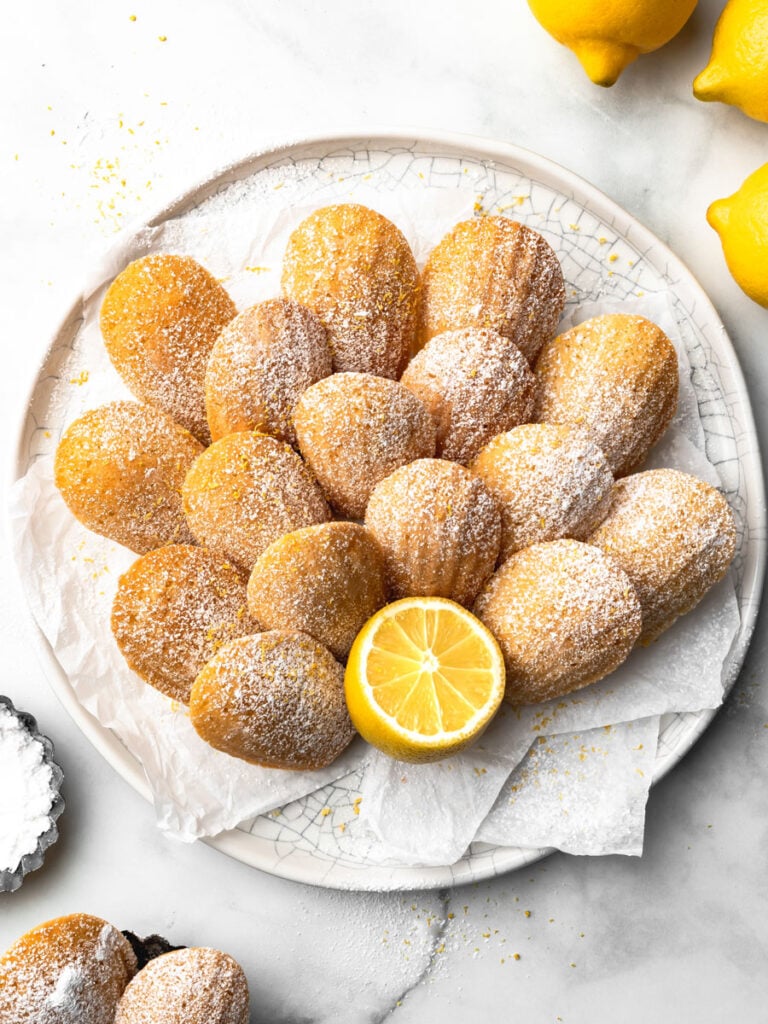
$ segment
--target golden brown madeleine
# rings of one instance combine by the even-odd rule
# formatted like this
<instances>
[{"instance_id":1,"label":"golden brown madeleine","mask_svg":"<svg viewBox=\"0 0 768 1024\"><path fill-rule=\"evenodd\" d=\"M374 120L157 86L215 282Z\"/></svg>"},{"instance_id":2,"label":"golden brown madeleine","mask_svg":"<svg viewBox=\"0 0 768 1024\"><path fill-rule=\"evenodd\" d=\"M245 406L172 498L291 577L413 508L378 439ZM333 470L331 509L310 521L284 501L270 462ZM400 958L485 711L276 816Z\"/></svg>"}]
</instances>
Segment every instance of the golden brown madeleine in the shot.
<instances>
[{"instance_id":1,"label":"golden brown madeleine","mask_svg":"<svg viewBox=\"0 0 768 1024\"><path fill-rule=\"evenodd\" d=\"M204 379L209 356L221 329L236 313L236 307L225 290L210 273L191 257L175 255L149 255L132 262L113 281L105 296L100 315L101 329L109 355L117 371L135 396L165 411L205 444L210 440L204 402Z\"/></svg>"},{"instance_id":2,"label":"golden brown madeleine","mask_svg":"<svg viewBox=\"0 0 768 1024\"><path fill-rule=\"evenodd\" d=\"M419 458L432 457L435 451L435 425L428 411L412 392L397 382L367 374L343 373L330 376L309 388L300 398L294 411L294 422L301 452L316 476L329 502L340 515L358 519L363 517L371 493L376 484L402 465Z\"/></svg>"},{"instance_id":3,"label":"golden brown madeleine","mask_svg":"<svg viewBox=\"0 0 768 1024\"><path fill-rule=\"evenodd\" d=\"M636 589L642 610L643 624L640 643L651 643L681 615L691 610L712 586L725 576L735 553L736 534L733 516L726 500L718 490L702 480L674 469L656 469L629 476L616 483L607 517L589 538L589 543L600 547L624 569Z\"/></svg>"},{"instance_id":4,"label":"golden brown madeleine","mask_svg":"<svg viewBox=\"0 0 768 1024\"><path fill-rule=\"evenodd\" d=\"M136 958L128 940L108 922L86 914L73 914L49 921L34 928L13 943L0 960L0 1020L5 1024L113 1024L118 1001L137 968Z\"/></svg>"},{"instance_id":5,"label":"golden brown madeleine","mask_svg":"<svg viewBox=\"0 0 768 1024\"><path fill-rule=\"evenodd\" d=\"M202 947L194 947L175 950L151 960L136 976L126 990L117 1008L114 1024L249 1024L249 996L247 980L241 967L231 956L218 950Z\"/></svg>"},{"instance_id":6,"label":"golden brown madeleine","mask_svg":"<svg viewBox=\"0 0 768 1024\"><path fill-rule=\"evenodd\" d=\"M307 633L328 648L337 660L345 659L357 634L368 619L386 603L387 594L384 582L383 558L377 543L363 526L349 522L330 522L297 530L274 541L261 555L254 566L248 584L248 605L252 615L266 629L289 629Z\"/></svg>"},{"instance_id":7,"label":"golden brown madeleine","mask_svg":"<svg viewBox=\"0 0 768 1024\"><path fill-rule=\"evenodd\" d=\"M497 436L486 445L470 465L471 471L481 478L500 504L502 519L501 562L515 551L533 544L568 537L584 541L606 515L610 504L613 477L604 454L589 438L565 425L545 424L525 424Z\"/></svg>"},{"instance_id":8,"label":"golden brown madeleine","mask_svg":"<svg viewBox=\"0 0 768 1024\"><path fill-rule=\"evenodd\" d=\"M155 550L141 557L120 577L112 608L111 628L119 647L129 666L151 685L172 699L188 705L192 683L206 663L225 641L260 631L258 623L250 617L247 607L247 578L223 558L204 548L188 545L170 545Z\"/></svg>"},{"instance_id":9,"label":"golden brown madeleine","mask_svg":"<svg viewBox=\"0 0 768 1024\"><path fill-rule=\"evenodd\" d=\"M492 330L479 328L468 328L441 334L435 337L412 359L400 381L419 398L431 413L437 426L437 456L467 464L486 442L498 434L530 420L534 408L536 380L526 360L513 342Z\"/></svg>"},{"instance_id":10,"label":"golden brown madeleine","mask_svg":"<svg viewBox=\"0 0 768 1024\"><path fill-rule=\"evenodd\" d=\"M314 313L289 299L270 299L253 306L237 316L224 327L213 348L205 377L205 401L211 436L214 441L233 432L249 430L263 432L295 445L292 415L297 399L306 388L332 372L331 354L324 328Z\"/></svg>"},{"instance_id":11,"label":"golden brown madeleine","mask_svg":"<svg viewBox=\"0 0 768 1024\"><path fill-rule=\"evenodd\" d=\"M440 596L469 606L493 571L498 556L501 534L501 519L498 504L480 479L458 464L439 459L422 459L404 466L379 483L372 493L365 516L365 525L378 542L384 555L387 581L393 598L416 596Z\"/></svg>"},{"instance_id":12,"label":"golden brown madeleine","mask_svg":"<svg viewBox=\"0 0 768 1024\"><path fill-rule=\"evenodd\" d=\"M405 237L395 225L382 215L362 205L349 203L325 207L314 212L297 227L289 238L283 262L282 287L285 294L313 310L327 329L335 371L353 371L395 378L400 375L414 344L419 277L415 261Z\"/></svg>"},{"instance_id":13,"label":"golden brown madeleine","mask_svg":"<svg viewBox=\"0 0 768 1024\"><path fill-rule=\"evenodd\" d=\"M183 505L190 528L199 542L249 572L259 555L277 538L296 529L328 520L331 512L314 477L291 447L267 435L251 432L238 432L216 441L195 460L185 478L182 489Z\"/></svg>"},{"instance_id":14,"label":"golden brown madeleine","mask_svg":"<svg viewBox=\"0 0 768 1024\"><path fill-rule=\"evenodd\" d=\"M184 517L180 492L185 475L203 447L191 434L157 408L129 401L116 401L87 412L66 429L58 446L54 466L55 483L72 514L89 529L141 554L169 543L190 543L194 540Z\"/></svg>"},{"instance_id":15,"label":"golden brown madeleine","mask_svg":"<svg viewBox=\"0 0 768 1024\"><path fill-rule=\"evenodd\" d=\"M570 424L586 431L605 453L615 476L625 475L642 463L652 446L659 440L671 421L677 408L678 386L678 362L674 347L661 329L644 317L622 314L608 314L588 320L551 341L543 348L535 367L538 384L535 420Z\"/></svg>"},{"instance_id":16,"label":"golden brown madeleine","mask_svg":"<svg viewBox=\"0 0 768 1024\"><path fill-rule=\"evenodd\" d=\"M433 337L448 330L470 327L492 329L514 342L528 361L533 363L541 347L555 332L566 300L562 272L556 254L540 234L524 225L502 216L484 216L459 223L432 249L423 272L419 338L420 348Z\"/></svg>"},{"instance_id":17,"label":"golden brown madeleine","mask_svg":"<svg viewBox=\"0 0 768 1024\"><path fill-rule=\"evenodd\" d=\"M514 705L540 702L566 694L598 680L615 670L627 657L641 631L641 608L632 584L620 566L597 548L568 539L533 545L512 555L498 570L475 602L475 613L494 634L504 654L507 676L505 699Z\"/></svg>"},{"instance_id":18,"label":"golden brown madeleine","mask_svg":"<svg viewBox=\"0 0 768 1024\"><path fill-rule=\"evenodd\" d=\"M354 732L347 710L343 690L343 668L325 647L306 634L293 631L270 631L226 643L203 670L193 686L190 707L191 722L200 736L213 747L230 755L266 767L299 770L315 770L331 764L351 742Z\"/></svg>"}]
</instances>

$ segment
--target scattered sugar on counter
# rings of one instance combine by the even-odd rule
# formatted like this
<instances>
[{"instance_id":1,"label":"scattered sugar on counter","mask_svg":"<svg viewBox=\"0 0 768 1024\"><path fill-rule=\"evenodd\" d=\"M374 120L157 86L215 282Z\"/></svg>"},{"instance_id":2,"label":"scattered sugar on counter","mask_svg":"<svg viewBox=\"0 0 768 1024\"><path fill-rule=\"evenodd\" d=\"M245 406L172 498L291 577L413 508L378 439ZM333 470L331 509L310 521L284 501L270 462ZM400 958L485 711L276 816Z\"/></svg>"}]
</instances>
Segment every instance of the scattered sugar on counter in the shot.
<instances>
[{"instance_id":1,"label":"scattered sugar on counter","mask_svg":"<svg viewBox=\"0 0 768 1024\"><path fill-rule=\"evenodd\" d=\"M34 852L39 838L48 829L48 817L53 799L51 766L44 762L44 749L42 743L31 735L19 718L0 704L0 870L15 870L24 855Z\"/></svg>"}]
</instances>

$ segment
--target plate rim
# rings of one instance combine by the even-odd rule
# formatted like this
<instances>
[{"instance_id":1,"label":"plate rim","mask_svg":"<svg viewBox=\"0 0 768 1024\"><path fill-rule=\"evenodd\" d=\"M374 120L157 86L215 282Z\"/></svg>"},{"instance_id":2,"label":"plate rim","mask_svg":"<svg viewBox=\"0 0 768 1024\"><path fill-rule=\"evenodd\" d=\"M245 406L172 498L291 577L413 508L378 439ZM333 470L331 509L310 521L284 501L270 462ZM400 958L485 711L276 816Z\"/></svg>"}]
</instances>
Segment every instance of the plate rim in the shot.
<instances>
[{"instance_id":1,"label":"plate rim","mask_svg":"<svg viewBox=\"0 0 768 1024\"><path fill-rule=\"evenodd\" d=\"M352 129L323 131L289 139L272 137L261 147L216 168L166 200L149 218L136 218L121 231L103 255L118 249L141 228L151 227L183 212L212 194L211 189L227 177L233 182L242 179L274 160L313 147L325 147L329 153L345 145L404 143L406 148L417 148L421 144L446 147L485 161L521 162L528 169L540 171L588 199L590 210L608 222L613 217L631 225L634 243L644 243L666 258L704 307L708 320L722 335L718 354L725 359L742 419L742 432L753 444L740 458L753 500L749 511L758 524L748 532L755 549L743 589L749 596L742 609L745 620L737 637L738 645L723 692L727 695L743 666L758 615L766 568L766 502L760 448L751 400L736 350L711 299L684 261L629 211L582 176L551 159L513 143L474 134L425 129L370 126L361 130ZM277 877L327 888L367 891L400 891L461 885L492 878L528 865L554 851L550 849L531 849L520 859L519 848L496 847L486 856L466 855L453 865L426 867L353 865L329 860L333 873L317 871L318 856L301 851L301 856L275 858L268 864L249 849L250 835L233 828L202 841L233 858ZM16 558L11 560L24 597L24 609L38 641L37 648L49 685L78 728L109 765L148 802L153 800L141 764L112 731L100 723L80 702L32 612ZM9 487L25 474L22 459L27 419L49 351L80 311L83 297L80 293L52 331L26 395L9 463ZM698 721L672 759L654 770L652 787L688 753L710 724L720 708L698 711ZM504 851L515 849L516 863L504 865ZM363 877L385 871L387 879ZM476 870L472 863L481 860Z\"/></svg>"}]
</instances>

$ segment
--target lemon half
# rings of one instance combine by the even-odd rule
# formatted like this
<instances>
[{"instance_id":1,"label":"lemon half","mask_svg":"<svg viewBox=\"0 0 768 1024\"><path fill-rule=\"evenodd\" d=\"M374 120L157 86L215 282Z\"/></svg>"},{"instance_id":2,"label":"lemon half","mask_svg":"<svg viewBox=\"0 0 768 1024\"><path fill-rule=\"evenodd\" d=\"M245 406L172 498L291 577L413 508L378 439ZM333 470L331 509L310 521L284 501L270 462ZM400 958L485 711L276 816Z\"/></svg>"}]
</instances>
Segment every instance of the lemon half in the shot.
<instances>
[{"instance_id":1,"label":"lemon half","mask_svg":"<svg viewBox=\"0 0 768 1024\"><path fill-rule=\"evenodd\" d=\"M413 597L394 602L377 612L360 631L350 652L345 678L346 699L353 725L370 744L398 760L413 762L430 762L455 754L480 736L496 712L504 696L505 674L502 652L492 634L475 616L453 601L435 597Z\"/></svg>"}]
</instances>

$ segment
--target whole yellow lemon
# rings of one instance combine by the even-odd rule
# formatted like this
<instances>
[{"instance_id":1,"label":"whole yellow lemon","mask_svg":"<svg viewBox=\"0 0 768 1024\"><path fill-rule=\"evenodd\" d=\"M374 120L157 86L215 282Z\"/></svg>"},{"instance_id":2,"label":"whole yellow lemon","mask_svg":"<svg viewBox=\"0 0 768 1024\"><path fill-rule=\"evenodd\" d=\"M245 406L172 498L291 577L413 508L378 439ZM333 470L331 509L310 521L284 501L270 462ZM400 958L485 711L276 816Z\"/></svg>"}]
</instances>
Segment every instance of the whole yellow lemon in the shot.
<instances>
[{"instance_id":1,"label":"whole yellow lemon","mask_svg":"<svg viewBox=\"0 0 768 1024\"><path fill-rule=\"evenodd\" d=\"M768 0L729 0L715 28L712 50L708 66L698 75L693 84L694 95L701 101L719 101L736 106L749 116L759 121L768 122Z\"/></svg>"},{"instance_id":2,"label":"whole yellow lemon","mask_svg":"<svg viewBox=\"0 0 768 1024\"><path fill-rule=\"evenodd\" d=\"M641 54L650 52L663 46L681 30L696 6L697 0L527 0L535 17L555 39L575 52L590 79L596 84L607 87L615 83L624 69Z\"/></svg>"},{"instance_id":3,"label":"whole yellow lemon","mask_svg":"<svg viewBox=\"0 0 768 1024\"><path fill-rule=\"evenodd\" d=\"M719 234L728 267L735 280L748 296L761 305L768 308L768 163L746 179L738 191L730 197L718 200L708 208L707 217L710 224Z\"/></svg>"}]
</instances>

